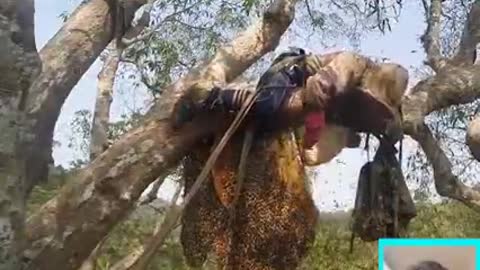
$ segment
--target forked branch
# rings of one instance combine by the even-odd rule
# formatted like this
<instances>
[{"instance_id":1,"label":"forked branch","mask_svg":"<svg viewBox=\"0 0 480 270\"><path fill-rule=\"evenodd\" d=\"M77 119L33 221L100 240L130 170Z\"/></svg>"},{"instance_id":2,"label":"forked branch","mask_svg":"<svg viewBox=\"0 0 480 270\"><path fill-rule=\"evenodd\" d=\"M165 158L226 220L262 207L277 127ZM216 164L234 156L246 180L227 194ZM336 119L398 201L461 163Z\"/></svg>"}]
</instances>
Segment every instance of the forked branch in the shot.
<instances>
[{"instance_id":1,"label":"forked branch","mask_svg":"<svg viewBox=\"0 0 480 270\"><path fill-rule=\"evenodd\" d=\"M440 195L458 200L469 206L480 210L480 193L462 183L453 173L452 164L424 121L426 116L432 112L455 105L468 103L480 98L480 73L474 65L456 65L459 58L466 63L473 63L475 46L478 38L476 32L480 25L475 25L475 14L480 12L480 4L476 3L473 5L466 23L463 38L460 45L459 53L446 65L446 61L440 53L440 19L442 8L440 0L432 0L431 5L427 6L425 0L424 5L427 11L427 28L422 40L428 56L427 63L435 70L437 74L419 82L403 100L402 105L404 124L404 131L419 143L426 155L433 169L436 189Z\"/></svg>"},{"instance_id":2,"label":"forked branch","mask_svg":"<svg viewBox=\"0 0 480 270\"><path fill-rule=\"evenodd\" d=\"M448 158L429 129L425 124L424 120L427 115L434 111L454 105L472 102L480 96L480 72L473 66L460 67L449 65L440 70L438 74L420 82L413 88L412 93L404 98L402 104L404 131L419 143L433 169L436 189L440 195L458 200L470 206L480 210L480 193L465 185L453 174L452 165Z\"/></svg>"}]
</instances>

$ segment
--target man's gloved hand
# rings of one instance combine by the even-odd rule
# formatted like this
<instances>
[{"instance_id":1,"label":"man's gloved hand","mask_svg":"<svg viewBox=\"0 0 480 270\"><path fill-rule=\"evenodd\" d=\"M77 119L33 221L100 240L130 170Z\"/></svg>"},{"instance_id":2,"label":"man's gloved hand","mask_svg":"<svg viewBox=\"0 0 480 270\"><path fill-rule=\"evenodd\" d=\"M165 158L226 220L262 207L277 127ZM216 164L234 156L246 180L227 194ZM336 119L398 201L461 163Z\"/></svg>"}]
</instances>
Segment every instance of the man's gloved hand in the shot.
<instances>
[{"instance_id":1,"label":"man's gloved hand","mask_svg":"<svg viewBox=\"0 0 480 270\"><path fill-rule=\"evenodd\" d=\"M187 91L187 93L182 96L179 101L175 104L172 116L172 125L175 127L179 127L185 123L191 121L196 113L205 109L205 103L214 93L217 86L214 82L210 81L198 81L193 83Z\"/></svg>"}]
</instances>

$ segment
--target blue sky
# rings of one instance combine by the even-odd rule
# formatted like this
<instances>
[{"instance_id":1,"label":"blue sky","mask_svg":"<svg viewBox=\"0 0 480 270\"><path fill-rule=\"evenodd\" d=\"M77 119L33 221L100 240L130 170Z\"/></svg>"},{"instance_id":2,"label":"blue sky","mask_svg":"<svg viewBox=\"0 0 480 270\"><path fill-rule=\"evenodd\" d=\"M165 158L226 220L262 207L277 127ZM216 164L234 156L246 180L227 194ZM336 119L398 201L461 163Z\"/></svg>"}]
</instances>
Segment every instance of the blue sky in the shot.
<instances>
[{"instance_id":1,"label":"blue sky","mask_svg":"<svg viewBox=\"0 0 480 270\"><path fill-rule=\"evenodd\" d=\"M378 34L372 34L361 40L360 52L369 56L386 57L393 61L401 64L408 68L420 66L424 58L423 50L420 45L419 38L425 28L422 8L416 1L403 1L405 2L399 22L393 25L392 32L384 35ZM337 201L342 208L352 206L358 173L360 168L366 161L366 154L361 149L343 150L338 158L328 164L320 166L317 170L318 175L314 181L313 190L313 195L319 208L322 210L335 208ZM101 65L97 60L85 74L73 90L63 106L55 131L55 139L61 142L61 146L54 149L53 155L56 164L68 165L77 154L67 147L67 139L71 134L68 124L72 119L74 112L83 109L92 110L95 102L97 75ZM39 49L57 32L62 25L62 20L58 17L63 11L71 12L77 5L79 1L36 0L36 33L37 45ZM122 113L127 113L133 107L143 106L145 89L132 87L127 80L116 87L111 118L116 120ZM308 50L319 53L341 49L350 49L347 42L339 42L336 46L329 48L323 48L316 46L318 39L313 38L307 41L297 37L289 37L282 40L278 50L281 50L289 46L302 46ZM171 184L160 192L167 198L171 192ZM407 148L411 149L416 145L411 142L407 142ZM303 26L293 23L292 27L300 30Z\"/></svg>"}]
</instances>

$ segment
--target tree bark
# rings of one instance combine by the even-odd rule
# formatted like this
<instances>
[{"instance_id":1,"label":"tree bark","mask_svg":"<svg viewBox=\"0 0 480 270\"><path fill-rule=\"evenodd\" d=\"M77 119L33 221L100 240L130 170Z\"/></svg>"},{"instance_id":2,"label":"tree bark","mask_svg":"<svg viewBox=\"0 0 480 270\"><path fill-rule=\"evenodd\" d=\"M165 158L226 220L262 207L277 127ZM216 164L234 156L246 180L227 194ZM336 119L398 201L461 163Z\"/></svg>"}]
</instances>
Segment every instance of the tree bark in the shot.
<instances>
[{"instance_id":1,"label":"tree bark","mask_svg":"<svg viewBox=\"0 0 480 270\"><path fill-rule=\"evenodd\" d=\"M448 65L437 72L437 74L417 83L412 89L411 94L404 97L402 104L402 108L404 119L405 128L407 132L415 132L415 128L422 125L425 116L434 111L446 108L453 105L463 104L472 102L480 96L480 71L477 66L471 65L463 67Z\"/></svg>"},{"instance_id":2,"label":"tree bark","mask_svg":"<svg viewBox=\"0 0 480 270\"><path fill-rule=\"evenodd\" d=\"M425 49L437 74L417 83L413 88L410 94L404 97L402 105L404 131L419 143L432 167L437 192L441 195L458 200L480 211L480 191L471 188L461 182L452 172L452 164L424 121L425 117L432 112L454 105L469 103L480 97L480 72L477 66L473 65L475 56L473 52L477 43L480 39L480 24L475 16L479 11L480 2L473 4L467 19L459 49L457 55L449 59L444 59L439 49L434 47L439 45L439 40L425 44ZM433 27L428 26L426 34L435 40L439 38L435 31L427 31ZM469 130L469 134L479 133L472 128ZM434 20L428 24L440 22Z\"/></svg>"},{"instance_id":3,"label":"tree bark","mask_svg":"<svg viewBox=\"0 0 480 270\"><path fill-rule=\"evenodd\" d=\"M77 8L64 25L39 53L44 64L42 72L30 88L27 103L28 116L30 128L34 133L28 152L27 190L31 189L36 182L46 179L48 172L48 165L52 160L51 156L53 135L54 128L62 106L71 91L91 65L113 38L112 23L108 1L102 0L91 0ZM136 2L147 2L140 0L128 0Z\"/></svg>"},{"instance_id":4,"label":"tree bark","mask_svg":"<svg viewBox=\"0 0 480 270\"><path fill-rule=\"evenodd\" d=\"M106 238L103 239L103 240L98 243L98 244L89 256L83 263L79 269L80 270L95 270L97 267L96 262L97 258L101 255L101 249L103 245L105 242Z\"/></svg>"},{"instance_id":5,"label":"tree bark","mask_svg":"<svg viewBox=\"0 0 480 270\"><path fill-rule=\"evenodd\" d=\"M200 79L228 83L234 79L266 53L274 49L293 19L295 0L277 0L269 8L262 19L242 33L229 44L219 49L212 60L196 69L166 89L163 97L148 114L145 124L129 132L96 159L76 176L73 186L67 187L55 198L50 201L28 220L28 238L31 244L27 255L31 260L29 269L49 269L52 264L64 270L77 269L84 260L112 227L128 213L143 190L163 172L175 166L189 148L201 137L211 133L214 127L215 119L200 119L178 130L171 128L169 118L175 103L192 82Z\"/></svg>"},{"instance_id":6,"label":"tree bark","mask_svg":"<svg viewBox=\"0 0 480 270\"><path fill-rule=\"evenodd\" d=\"M28 94L28 88L34 78L39 72L41 63L37 53L34 35L34 0L9 0L0 2L0 128L2 132L0 138L0 263L0 269L11 270L21 269L21 260L22 250L25 240L25 206L26 198L24 189L25 185L25 156L23 152L25 140L28 136L25 129L25 105L24 100Z\"/></svg>"},{"instance_id":7,"label":"tree bark","mask_svg":"<svg viewBox=\"0 0 480 270\"><path fill-rule=\"evenodd\" d=\"M452 58L452 63L458 65L469 65L474 64L477 57L476 51L476 47L480 40L480 23L478 23L478 18L480 15L480 2L475 0L472 4L471 9L467 17L459 46L456 55Z\"/></svg>"},{"instance_id":8,"label":"tree bark","mask_svg":"<svg viewBox=\"0 0 480 270\"><path fill-rule=\"evenodd\" d=\"M453 166L428 127L424 122L425 117L432 112L453 105L471 102L480 96L480 72L473 66L461 67L447 65L439 70L438 74L418 83L413 89L412 94L405 97L402 103L402 108L405 133L409 135L419 143L426 155L429 162L433 169L435 184L436 189L439 195L449 197L460 201L471 207L480 210L480 192L473 189L464 184L454 175L452 170Z\"/></svg>"},{"instance_id":9,"label":"tree bark","mask_svg":"<svg viewBox=\"0 0 480 270\"><path fill-rule=\"evenodd\" d=\"M98 86L91 133L90 152L90 160L94 160L98 155L105 151L108 147L108 134L110 107L113 97L113 90L116 74L120 60L122 49L115 46L112 42L111 50L107 53L103 67L98 76Z\"/></svg>"},{"instance_id":10,"label":"tree bark","mask_svg":"<svg viewBox=\"0 0 480 270\"><path fill-rule=\"evenodd\" d=\"M57 197L52 199L28 220L27 238L31 244L26 257L31 260L28 269L51 269L51 265L55 265L62 269L77 269L88 256L98 243L113 227L116 223L126 217L145 188L163 171L177 164L178 159L182 157L184 152L197 140L197 136L207 134L208 130L202 130L203 134L195 133L201 126L186 126L183 130L173 131L166 122L159 122L151 121L147 124L137 128L125 136L103 153L85 169L78 174L71 184L66 186Z\"/></svg>"},{"instance_id":11,"label":"tree bark","mask_svg":"<svg viewBox=\"0 0 480 270\"><path fill-rule=\"evenodd\" d=\"M474 158L478 161L480 161L480 118L478 115L469 123L466 135L466 142Z\"/></svg>"},{"instance_id":12,"label":"tree bark","mask_svg":"<svg viewBox=\"0 0 480 270\"><path fill-rule=\"evenodd\" d=\"M446 64L445 60L442 55L441 50L440 38L441 30L442 0L431 0L431 2L428 14L425 14L427 21L427 25L426 30L423 36L421 37L427 56L425 63L429 66L436 72Z\"/></svg>"}]
</instances>

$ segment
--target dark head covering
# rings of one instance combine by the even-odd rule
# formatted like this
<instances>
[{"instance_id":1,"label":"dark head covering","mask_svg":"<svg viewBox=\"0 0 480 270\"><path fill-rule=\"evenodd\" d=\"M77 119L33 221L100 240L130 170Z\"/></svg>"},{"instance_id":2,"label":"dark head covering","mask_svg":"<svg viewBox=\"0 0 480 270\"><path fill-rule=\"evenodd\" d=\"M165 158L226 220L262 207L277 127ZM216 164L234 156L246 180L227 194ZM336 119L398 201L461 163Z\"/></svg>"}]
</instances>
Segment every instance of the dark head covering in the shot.
<instances>
[{"instance_id":1,"label":"dark head covering","mask_svg":"<svg viewBox=\"0 0 480 270\"><path fill-rule=\"evenodd\" d=\"M439 263L434 261L423 261L409 268L409 270L449 270L443 266Z\"/></svg>"}]
</instances>

